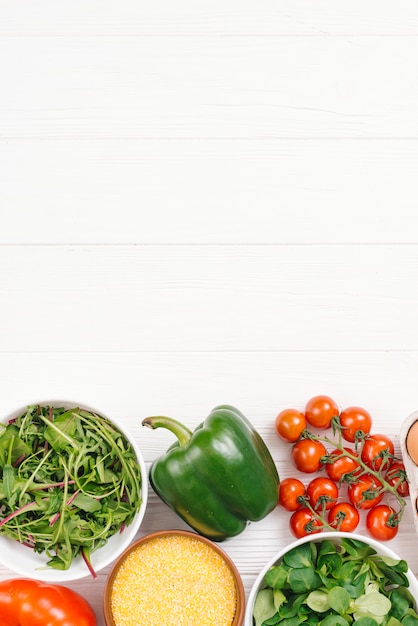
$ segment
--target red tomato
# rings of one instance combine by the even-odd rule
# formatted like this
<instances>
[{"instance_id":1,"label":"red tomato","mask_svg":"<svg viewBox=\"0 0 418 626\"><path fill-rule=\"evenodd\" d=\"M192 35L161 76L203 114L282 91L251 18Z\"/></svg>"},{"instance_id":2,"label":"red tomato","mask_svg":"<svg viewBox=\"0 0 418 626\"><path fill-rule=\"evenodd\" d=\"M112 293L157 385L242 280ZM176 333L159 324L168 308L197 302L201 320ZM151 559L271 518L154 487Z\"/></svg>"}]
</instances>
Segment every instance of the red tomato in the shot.
<instances>
[{"instance_id":1,"label":"red tomato","mask_svg":"<svg viewBox=\"0 0 418 626\"><path fill-rule=\"evenodd\" d=\"M288 511L294 511L302 507L302 503L298 501L298 498L305 496L306 492L304 484L298 479L289 477L291 478L286 478L281 481L279 487L279 496L278 503Z\"/></svg>"},{"instance_id":2,"label":"red tomato","mask_svg":"<svg viewBox=\"0 0 418 626\"><path fill-rule=\"evenodd\" d=\"M345 440L351 442L355 441L357 433L370 433L372 423L372 419L370 413L361 407L356 406L352 406L345 409L340 413L339 420L342 427L342 435Z\"/></svg>"},{"instance_id":3,"label":"red tomato","mask_svg":"<svg viewBox=\"0 0 418 626\"><path fill-rule=\"evenodd\" d=\"M305 416L307 421L310 425L320 429L325 429L329 427L332 418L339 415L339 407L333 399L326 395L319 395L310 399L306 405L305 410Z\"/></svg>"},{"instance_id":4,"label":"red tomato","mask_svg":"<svg viewBox=\"0 0 418 626\"><path fill-rule=\"evenodd\" d=\"M312 508L319 510L329 510L334 505L338 498L339 491L335 482L328 478L324 477L316 477L307 485L306 493L309 499L309 502Z\"/></svg>"},{"instance_id":5,"label":"red tomato","mask_svg":"<svg viewBox=\"0 0 418 626\"><path fill-rule=\"evenodd\" d=\"M342 481L347 474L355 475L360 468L359 464L353 459L347 456L344 456L343 452L339 449L334 449L327 457L332 461L325 464L325 469L328 477L338 483ZM345 447L344 450L354 456L358 456L352 448Z\"/></svg>"},{"instance_id":6,"label":"red tomato","mask_svg":"<svg viewBox=\"0 0 418 626\"><path fill-rule=\"evenodd\" d=\"M374 477L368 474L363 474L356 482L349 485L347 491L350 502L359 509L370 509L381 501L383 497L383 492L381 492L382 484Z\"/></svg>"},{"instance_id":7,"label":"red tomato","mask_svg":"<svg viewBox=\"0 0 418 626\"><path fill-rule=\"evenodd\" d=\"M409 483L407 475L405 468L404 463L397 461L393 461L389 469L386 474L385 479L391 486L395 487L398 493L402 497L407 497L409 494Z\"/></svg>"},{"instance_id":8,"label":"red tomato","mask_svg":"<svg viewBox=\"0 0 418 626\"><path fill-rule=\"evenodd\" d=\"M307 438L300 440L293 445L291 453L291 458L296 468L305 473L312 473L318 471L322 465L321 458L326 455L326 448L321 442Z\"/></svg>"},{"instance_id":9,"label":"red tomato","mask_svg":"<svg viewBox=\"0 0 418 626\"><path fill-rule=\"evenodd\" d=\"M0 581L0 624L12 626L24 625L38 626L96 626L96 619L92 607L83 597L76 592L64 586L45 583L35 580L19 578Z\"/></svg>"},{"instance_id":10,"label":"red tomato","mask_svg":"<svg viewBox=\"0 0 418 626\"><path fill-rule=\"evenodd\" d=\"M276 416L275 425L276 431L282 439L288 442L296 442L299 438L306 426L307 425L305 415L301 412L295 409L284 409Z\"/></svg>"},{"instance_id":11,"label":"red tomato","mask_svg":"<svg viewBox=\"0 0 418 626\"><path fill-rule=\"evenodd\" d=\"M362 447L361 458L365 464L373 470L377 471L382 467L382 463L384 462L383 469L389 469L394 453L394 445L391 439L385 435L381 434L372 434L365 439Z\"/></svg>"},{"instance_id":12,"label":"red tomato","mask_svg":"<svg viewBox=\"0 0 418 626\"><path fill-rule=\"evenodd\" d=\"M366 520L366 527L371 536L380 541L387 541L392 539L398 534L398 525L399 521L395 510L391 507L385 504L381 504L376 506L375 506L368 512Z\"/></svg>"},{"instance_id":13,"label":"red tomato","mask_svg":"<svg viewBox=\"0 0 418 626\"><path fill-rule=\"evenodd\" d=\"M297 539L312 534L320 533L323 527L320 520L316 519L313 513L307 508L303 507L294 512L291 516L289 522L289 526L292 533Z\"/></svg>"},{"instance_id":14,"label":"red tomato","mask_svg":"<svg viewBox=\"0 0 418 626\"><path fill-rule=\"evenodd\" d=\"M360 521L360 516L358 511L352 504L345 502L335 504L329 511L328 516L328 523L337 530L345 532L351 532L355 530Z\"/></svg>"}]
</instances>

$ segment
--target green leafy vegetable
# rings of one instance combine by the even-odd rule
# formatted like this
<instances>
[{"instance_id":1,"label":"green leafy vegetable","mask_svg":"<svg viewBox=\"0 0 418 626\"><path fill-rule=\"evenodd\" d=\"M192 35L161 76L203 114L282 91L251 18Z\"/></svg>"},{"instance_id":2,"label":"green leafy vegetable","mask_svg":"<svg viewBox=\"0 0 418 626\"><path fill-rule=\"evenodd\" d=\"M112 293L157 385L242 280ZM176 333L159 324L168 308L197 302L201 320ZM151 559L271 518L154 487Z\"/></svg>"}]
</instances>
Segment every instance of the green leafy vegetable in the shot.
<instances>
[{"instance_id":1,"label":"green leafy vegetable","mask_svg":"<svg viewBox=\"0 0 418 626\"><path fill-rule=\"evenodd\" d=\"M403 560L398 561L379 555L376 550L363 542L349 537L342 537L340 545L327 539L305 542L286 553L280 563L270 568L264 578L264 587L257 595L253 613L255 626L291 626L295 623L310 626L418 626L418 617L414 600L408 588L407 563Z\"/></svg>"},{"instance_id":2,"label":"green leafy vegetable","mask_svg":"<svg viewBox=\"0 0 418 626\"><path fill-rule=\"evenodd\" d=\"M76 556L81 555L94 575L90 562L90 554L105 544L109 538L131 524L141 504L141 473L134 451L124 435L104 417L76 407L69 410L45 406L28 406L28 411L0 429L0 533L32 548L38 553L47 553L49 567L67 570Z\"/></svg>"}]
</instances>

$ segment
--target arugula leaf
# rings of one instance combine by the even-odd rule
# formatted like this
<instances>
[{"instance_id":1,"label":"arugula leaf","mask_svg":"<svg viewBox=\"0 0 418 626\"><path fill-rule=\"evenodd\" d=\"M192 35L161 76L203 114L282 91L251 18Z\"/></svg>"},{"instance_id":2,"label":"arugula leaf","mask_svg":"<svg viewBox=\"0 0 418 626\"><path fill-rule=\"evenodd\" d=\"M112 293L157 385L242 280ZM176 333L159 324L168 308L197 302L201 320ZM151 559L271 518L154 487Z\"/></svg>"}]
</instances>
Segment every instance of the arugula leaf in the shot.
<instances>
[{"instance_id":1,"label":"arugula leaf","mask_svg":"<svg viewBox=\"0 0 418 626\"><path fill-rule=\"evenodd\" d=\"M68 569L76 556L82 556L91 570L90 554L106 543L110 537L132 522L141 504L141 490L142 478L134 451L125 436L106 419L99 415L75 407L69 410L59 407L32 405L24 414L0 429L0 533L33 548L38 553L46 553L49 567Z\"/></svg>"}]
</instances>

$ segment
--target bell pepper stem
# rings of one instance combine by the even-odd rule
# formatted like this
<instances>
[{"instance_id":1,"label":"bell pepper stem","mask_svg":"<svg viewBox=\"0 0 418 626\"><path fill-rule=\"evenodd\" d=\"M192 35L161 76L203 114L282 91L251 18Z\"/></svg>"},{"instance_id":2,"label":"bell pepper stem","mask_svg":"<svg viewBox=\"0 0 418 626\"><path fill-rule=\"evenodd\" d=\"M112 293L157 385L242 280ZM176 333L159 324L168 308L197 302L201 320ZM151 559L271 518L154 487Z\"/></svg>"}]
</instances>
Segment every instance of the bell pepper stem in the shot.
<instances>
[{"instance_id":1,"label":"bell pepper stem","mask_svg":"<svg viewBox=\"0 0 418 626\"><path fill-rule=\"evenodd\" d=\"M145 418L142 422L142 425L154 429L161 427L171 431L177 438L180 446L182 447L188 444L193 434L191 430L175 419L164 416L153 416Z\"/></svg>"}]
</instances>

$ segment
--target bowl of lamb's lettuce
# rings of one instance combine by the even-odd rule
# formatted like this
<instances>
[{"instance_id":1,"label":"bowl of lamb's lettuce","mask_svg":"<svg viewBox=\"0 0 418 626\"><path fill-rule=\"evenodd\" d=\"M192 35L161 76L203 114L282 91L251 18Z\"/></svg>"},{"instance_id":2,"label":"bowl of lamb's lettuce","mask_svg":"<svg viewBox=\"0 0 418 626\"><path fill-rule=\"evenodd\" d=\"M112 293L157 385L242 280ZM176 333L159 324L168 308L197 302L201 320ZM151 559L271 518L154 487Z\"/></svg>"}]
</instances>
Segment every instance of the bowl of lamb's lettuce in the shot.
<instances>
[{"instance_id":1,"label":"bowl of lamb's lettuce","mask_svg":"<svg viewBox=\"0 0 418 626\"><path fill-rule=\"evenodd\" d=\"M96 577L98 572L119 556L135 537L145 513L148 492L145 463L136 442L119 421L91 407L67 401L50 401L28 405L9 414L0 422L0 561L11 570L23 576L56 582L74 580L89 575Z\"/></svg>"},{"instance_id":2,"label":"bowl of lamb's lettuce","mask_svg":"<svg viewBox=\"0 0 418 626\"><path fill-rule=\"evenodd\" d=\"M249 594L244 626L297 626L301 624L308 626L418 626L417 602L418 598L418 582L406 563L386 546L374 540L352 533L330 531L308 536L294 542L275 556L259 574Z\"/></svg>"}]
</instances>

